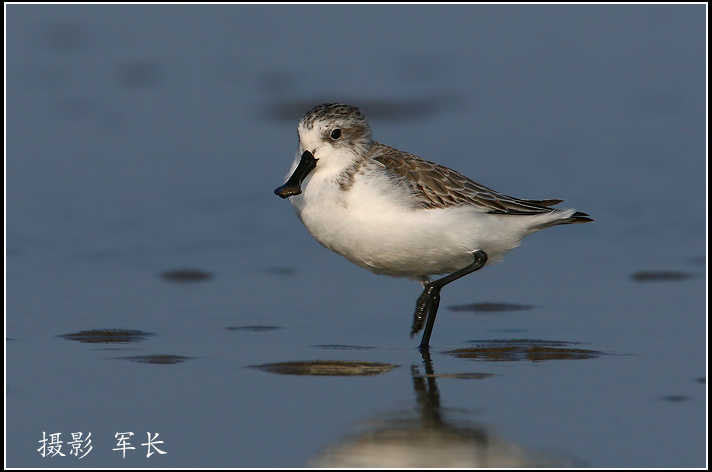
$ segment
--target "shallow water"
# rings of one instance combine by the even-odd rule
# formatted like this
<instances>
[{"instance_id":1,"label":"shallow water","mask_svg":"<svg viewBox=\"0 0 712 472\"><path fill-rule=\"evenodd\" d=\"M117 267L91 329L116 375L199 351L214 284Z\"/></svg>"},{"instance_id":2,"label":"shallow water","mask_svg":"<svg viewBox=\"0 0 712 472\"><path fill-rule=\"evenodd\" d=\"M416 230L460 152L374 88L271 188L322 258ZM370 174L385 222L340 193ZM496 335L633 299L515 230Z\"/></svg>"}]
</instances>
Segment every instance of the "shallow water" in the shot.
<instances>
[{"instance_id":1,"label":"shallow water","mask_svg":"<svg viewBox=\"0 0 712 472\"><path fill-rule=\"evenodd\" d=\"M6 458L8 467L91 467L489 466L702 467L706 465L705 12L703 5L593 6L158 6L10 5L7 9L7 169ZM553 228L533 235L501 262L444 288L430 356L423 358L408 335L419 284L366 273L313 241L287 203L271 194L287 172L296 147L295 123L310 106L328 99L359 104L368 117L378 140L452 167L501 192L529 198L566 198L566 204L593 215L596 223ZM64 456L42 457L38 451L43 434L62 433ZM72 432L91 432L93 450L81 459L69 454ZM165 453L146 457L147 433L158 433ZM119 432L134 432L125 458L115 449Z\"/></svg>"}]
</instances>

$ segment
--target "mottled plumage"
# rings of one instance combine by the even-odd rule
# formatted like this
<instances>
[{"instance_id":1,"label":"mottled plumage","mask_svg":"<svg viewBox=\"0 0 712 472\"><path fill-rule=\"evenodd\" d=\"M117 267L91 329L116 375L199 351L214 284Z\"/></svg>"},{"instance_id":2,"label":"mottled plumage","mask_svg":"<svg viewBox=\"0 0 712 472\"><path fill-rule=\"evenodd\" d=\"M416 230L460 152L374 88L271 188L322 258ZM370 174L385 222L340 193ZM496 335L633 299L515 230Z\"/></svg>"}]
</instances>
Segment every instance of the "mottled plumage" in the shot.
<instances>
[{"instance_id":1,"label":"mottled plumage","mask_svg":"<svg viewBox=\"0 0 712 472\"><path fill-rule=\"evenodd\" d=\"M382 164L386 171L402 179L411 190L414 197L414 204L421 208L444 208L463 205L472 205L486 209L488 213L514 215L531 215L551 212L556 210L549 207L564 201L555 199L543 200L530 200L520 199L499 193L472 180L449 168L420 158L414 154L406 153L382 144L374 143L368 157ZM584 218L588 215L580 213L575 218Z\"/></svg>"}]
</instances>

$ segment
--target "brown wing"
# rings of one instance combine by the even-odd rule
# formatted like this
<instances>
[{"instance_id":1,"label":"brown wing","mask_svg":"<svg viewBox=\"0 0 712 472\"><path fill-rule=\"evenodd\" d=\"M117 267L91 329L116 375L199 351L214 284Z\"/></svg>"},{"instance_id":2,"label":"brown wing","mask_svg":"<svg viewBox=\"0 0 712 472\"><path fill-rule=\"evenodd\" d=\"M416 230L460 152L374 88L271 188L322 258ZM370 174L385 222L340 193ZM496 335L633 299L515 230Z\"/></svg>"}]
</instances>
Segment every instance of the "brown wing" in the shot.
<instances>
[{"instance_id":1,"label":"brown wing","mask_svg":"<svg viewBox=\"0 0 712 472\"><path fill-rule=\"evenodd\" d=\"M528 215L552 212L551 206L563 202L557 199L537 200L519 199L499 193L474 181L451 169L381 144L375 143L369 155L370 158L380 163L392 175L403 179L418 200L418 206L425 208L443 208L466 205L473 205L487 209L488 213Z\"/></svg>"}]
</instances>

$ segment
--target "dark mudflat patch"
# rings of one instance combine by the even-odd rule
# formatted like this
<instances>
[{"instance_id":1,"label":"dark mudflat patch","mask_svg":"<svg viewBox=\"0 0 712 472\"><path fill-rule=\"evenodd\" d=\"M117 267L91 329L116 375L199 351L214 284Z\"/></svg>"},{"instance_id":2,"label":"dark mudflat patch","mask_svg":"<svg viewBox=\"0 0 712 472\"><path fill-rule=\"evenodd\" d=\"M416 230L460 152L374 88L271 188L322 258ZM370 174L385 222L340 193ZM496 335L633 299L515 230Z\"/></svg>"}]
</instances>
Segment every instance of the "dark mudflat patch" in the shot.
<instances>
[{"instance_id":1,"label":"dark mudflat patch","mask_svg":"<svg viewBox=\"0 0 712 472\"><path fill-rule=\"evenodd\" d=\"M165 280L171 282L181 283L200 282L209 280L213 278L213 274L208 272L202 271L198 269L188 268L183 268L181 269L169 270L161 273L161 277Z\"/></svg>"},{"instance_id":2,"label":"dark mudflat patch","mask_svg":"<svg viewBox=\"0 0 712 472\"><path fill-rule=\"evenodd\" d=\"M457 312L498 312L521 311L532 310L536 306L523 304L488 302L483 303L477 303L458 305L453 305L448 307L449 310Z\"/></svg>"},{"instance_id":3,"label":"dark mudflat patch","mask_svg":"<svg viewBox=\"0 0 712 472\"><path fill-rule=\"evenodd\" d=\"M232 331L257 332L264 332L278 330L283 328L279 326L261 325L249 325L247 326L229 326L224 329Z\"/></svg>"},{"instance_id":4,"label":"dark mudflat patch","mask_svg":"<svg viewBox=\"0 0 712 472\"><path fill-rule=\"evenodd\" d=\"M141 341L151 336L155 335L155 333L145 332L138 330L114 329L98 329L94 330L87 330L59 335L59 337L71 340L87 343L128 343Z\"/></svg>"},{"instance_id":5,"label":"dark mudflat patch","mask_svg":"<svg viewBox=\"0 0 712 472\"><path fill-rule=\"evenodd\" d=\"M337 344L323 344L319 345L313 345L312 347L329 350L366 350L373 349L376 347L372 346L346 345Z\"/></svg>"},{"instance_id":6,"label":"dark mudflat patch","mask_svg":"<svg viewBox=\"0 0 712 472\"><path fill-rule=\"evenodd\" d=\"M693 274L679 271L654 271L651 270L647 271L639 271L630 275L632 279L637 282L654 282L677 281L687 280L693 277Z\"/></svg>"},{"instance_id":7,"label":"dark mudflat patch","mask_svg":"<svg viewBox=\"0 0 712 472\"><path fill-rule=\"evenodd\" d=\"M605 354L600 351L568 347L577 343L568 343L560 341L530 340L517 339L517 340L474 341L479 345L469 348L462 348L444 352L457 358L490 361L519 361L528 360L534 362L552 360L575 360L596 358Z\"/></svg>"},{"instance_id":8,"label":"dark mudflat patch","mask_svg":"<svg viewBox=\"0 0 712 472\"><path fill-rule=\"evenodd\" d=\"M278 374L287 375L330 376L370 376L385 373L399 366L385 363L345 361L328 361L302 361L275 363L249 366L248 367Z\"/></svg>"},{"instance_id":9,"label":"dark mudflat patch","mask_svg":"<svg viewBox=\"0 0 712 472\"><path fill-rule=\"evenodd\" d=\"M685 395L666 395L661 397L660 396L660 400L668 402L677 403L684 402L690 400L690 397Z\"/></svg>"},{"instance_id":10,"label":"dark mudflat patch","mask_svg":"<svg viewBox=\"0 0 712 472\"><path fill-rule=\"evenodd\" d=\"M116 359L128 360L141 363L158 364L164 365L167 364L176 364L184 362L188 360L193 358L191 357L176 355L154 354L156 355L145 355L133 356L117 357Z\"/></svg>"}]
</instances>

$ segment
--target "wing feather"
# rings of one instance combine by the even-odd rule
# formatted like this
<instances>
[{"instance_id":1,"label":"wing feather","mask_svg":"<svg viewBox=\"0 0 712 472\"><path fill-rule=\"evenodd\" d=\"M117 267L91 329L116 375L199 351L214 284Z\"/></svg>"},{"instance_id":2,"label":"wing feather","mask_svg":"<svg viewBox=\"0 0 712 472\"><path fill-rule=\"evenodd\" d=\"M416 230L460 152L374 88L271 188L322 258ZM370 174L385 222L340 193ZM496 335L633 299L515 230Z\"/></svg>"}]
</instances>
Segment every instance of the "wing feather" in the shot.
<instances>
[{"instance_id":1,"label":"wing feather","mask_svg":"<svg viewBox=\"0 0 712 472\"><path fill-rule=\"evenodd\" d=\"M480 207L489 213L519 215L534 215L555 211L551 206L561 203L560 199L530 200L517 198L502 194L482 185L447 167L422 159L415 155L401 151L379 143L374 143L368 157L378 163L392 176L407 185L417 200L417 206L430 209L469 205Z\"/></svg>"}]
</instances>

